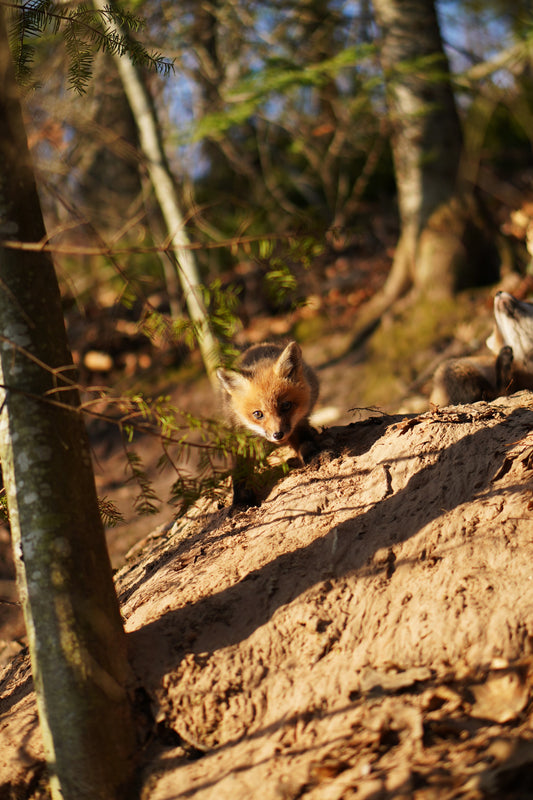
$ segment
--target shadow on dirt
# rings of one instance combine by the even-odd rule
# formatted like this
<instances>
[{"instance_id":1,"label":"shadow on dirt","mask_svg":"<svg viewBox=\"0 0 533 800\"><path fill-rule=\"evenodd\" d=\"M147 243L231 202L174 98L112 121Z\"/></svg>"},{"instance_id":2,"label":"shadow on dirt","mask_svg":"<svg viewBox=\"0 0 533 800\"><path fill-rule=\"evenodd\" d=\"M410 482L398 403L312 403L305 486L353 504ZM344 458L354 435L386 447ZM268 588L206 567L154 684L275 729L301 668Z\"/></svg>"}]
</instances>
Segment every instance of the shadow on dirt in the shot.
<instances>
[{"instance_id":1,"label":"shadow on dirt","mask_svg":"<svg viewBox=\"0 0 533 800\"><path fill-rule=\"evenodd\" d=\"M337 525L333 517L330 531L307 546L280 555L259 569L250 572L234 586L179 609L170 611L129 635L133 654L149 650L156 640L169 642L166 654L157 664L160 678L171 669L186 652L212 652L219 648L237 644L267 622L278 609L322 582L327 589L329 580L353 573L381 572L386 580L395 570L394 555L374 564L373 557L377 551L405 541L443 513L471 500L489 487L499 472L509 446L533 428L533 411L527 408L518 408L496 425L484 427L440 451L435 461L416 472L402 489L395 492L386 470L395 461L376 467L384 470L384 495L371 507L357 506L357 497L349 507L351 517ZM334 437L347 454L361 454L371 447L397 418L386 418L383 423L355 423L351 437L346 429L340 429ZM189 547L188 560L201 554L213 541L216 528L210 525L194 537L178 544L177 550L164 552L164 563L183 557ZM235 527L222 533L225 538L253 529L254 536L261 535L261 511L235 518ZM318 492L317 497L328 495L328 481L312 473L308 491ZM316 515L324 516L328 512L291 509L288 504L283 518ZM467 481L463 472L458 476L457 464L471 462L472 470ZM521 491L524 487L518 484L507 491ZM406 426L415 424L417 420L406 420ZM277 580L290 574L291 580ZM155 555L158 569L162 562ZM268 525L276 525L275 520L270 519ZM459 415L455 422L465 421Z\"/></svg>"}]
</instances>

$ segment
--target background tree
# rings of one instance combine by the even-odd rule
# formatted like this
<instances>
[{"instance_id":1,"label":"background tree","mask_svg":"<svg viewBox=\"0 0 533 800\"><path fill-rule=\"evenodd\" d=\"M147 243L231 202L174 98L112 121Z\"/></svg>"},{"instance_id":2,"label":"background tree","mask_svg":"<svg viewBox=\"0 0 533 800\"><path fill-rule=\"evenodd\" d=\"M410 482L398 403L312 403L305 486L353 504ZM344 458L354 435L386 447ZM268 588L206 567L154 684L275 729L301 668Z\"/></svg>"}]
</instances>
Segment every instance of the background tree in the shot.
<instances>
[{"instance_id":1,"label":"background tree","mask_svg":"<svg viewBox=\"0 0 533 800\"><path fill-rule=\"evenodd\" d=\"M95 60L91 95L85 94L85 103L80 103L76 121L76 135L72 140L71 164L80 181L80 212L102 231L115 231L123 226L124 222L134 217L137 211L142 188L138 154L138 136L134 120L118 76L112 66L110 54L101 54ZM62 100L68 106L69 96Z\"/></svg>"},{"instance_id":2,"label":"background tree","mask_svg":"<svg viewBox=\"0 0 533 800\"><path fill-rule=\"evenodd\" d=\"M462 129L454 98L448 61L444 51L434 2L426 0L373 0L382 39L381 58L387 91L388 109L401 230L391 270L382 292L376 295L359 324L364 328L395 300L413 286L421 292L446 296L466 286L493 283L498 276L498 255L494 241L490 242L486 221L482 214L472 186L467 179Z\"/></svg>"},{"instance_id":3,"label":"background tree","mask_svg":"<svg viewBox=\"0 0 533 800\"><path fill-rule=\"evenodd\" d=\"M167 229L171 250L176 260L178 275L191 320L195 326L195 335L209 376L215 380L215 371L220 362L218 344L210 329L208 314L203 299L200 276L185 227L185 221L171 172L165 154L154 107L138 66L127 56L116 50L114 57L129 105L137 126L142 150L153 189L158 201ZM93 0L93 5L102 15L111 33L120 38L124 38L124 32L107 11L114 4Z\"/></svg>"}]
</instances>

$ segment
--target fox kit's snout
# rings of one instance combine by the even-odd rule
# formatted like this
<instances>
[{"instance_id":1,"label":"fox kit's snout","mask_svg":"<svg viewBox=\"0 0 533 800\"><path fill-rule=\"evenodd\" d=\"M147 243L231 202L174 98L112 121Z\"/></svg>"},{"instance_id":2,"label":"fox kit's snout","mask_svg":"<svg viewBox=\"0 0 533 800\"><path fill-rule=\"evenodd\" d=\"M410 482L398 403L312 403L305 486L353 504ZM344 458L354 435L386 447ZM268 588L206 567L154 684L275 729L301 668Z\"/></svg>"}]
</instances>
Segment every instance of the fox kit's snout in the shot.
<instances>
[{"instance_id":1,"label":"fox kit's snout","mask_svg":"<svg viewBox=\"0 0 533 800\"><path fill-rule=\"evenodd\" d=\"M497 293L494 299L494 314L495 326L486 343L494 355L453 359L442 364L435 373L433 390L430 400L432 404L441 406L475 402L479 400L488 400L523 389L533 389L533 304L518 300L507 292L502 291Z\"/></svg>"},{"instance_id":2,"label":"fox kit's snout","mask_svg":"<svg viewBox=\"0 0 533 800\"><path fill-rule=\"evenodd\" d=\"M316 434L309 424L309 416L317 400L319 387L315 372L304 362L300 346L294 341L284 346L267 343L252 346L243 352L234 370L219 369L217 374L224 393L224 404L231 424L243 427L276 445L289 444L304 463L316 450ZM239 491L234 478L234 502L238 502Z\"/></svg>"}]
</instances>

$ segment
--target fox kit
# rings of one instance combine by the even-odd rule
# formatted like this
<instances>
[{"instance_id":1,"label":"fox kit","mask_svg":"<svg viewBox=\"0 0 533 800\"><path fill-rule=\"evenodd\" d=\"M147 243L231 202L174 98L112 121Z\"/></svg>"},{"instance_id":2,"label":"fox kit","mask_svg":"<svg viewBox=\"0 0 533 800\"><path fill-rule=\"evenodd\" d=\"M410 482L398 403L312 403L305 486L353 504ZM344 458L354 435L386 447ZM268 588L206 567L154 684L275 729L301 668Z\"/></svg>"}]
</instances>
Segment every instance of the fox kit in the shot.
<instances>
[{"instance_id":1,"label":"fox kit","mask_svg":"<svg viewBox=\"0 0 533 800\"><path fill-rule=\"evenodd\" d=\"M304 362L300 346L294 341L284 346L268 343L253 345L242 354L234 370L218 369L217 374L223 390L225 409L232 425L243 427L264 438L275 445L289 444L304 464L317 450L316 433L310 425L309 416L317 400L319 388L316 373ZM236 466L233 479L234 505L250 505L257 502L252 489L247 485L242 463Z\"/></svg>"},{"instance_id":2,"label":"fox kit","mask_svg":"<svg viewBox=\"0 0 533 800\"><path fill-rule=\"evenodd\" d=\"M434 405L443 406L475 402L479 400L489 400L523 389L533 389L533 304L520 301L506 292L498 292L494 299L495 328L486 343L494 355L453 359L442 364L435 373L433 390L429 401Z\"/></svg>"}]
</instances>

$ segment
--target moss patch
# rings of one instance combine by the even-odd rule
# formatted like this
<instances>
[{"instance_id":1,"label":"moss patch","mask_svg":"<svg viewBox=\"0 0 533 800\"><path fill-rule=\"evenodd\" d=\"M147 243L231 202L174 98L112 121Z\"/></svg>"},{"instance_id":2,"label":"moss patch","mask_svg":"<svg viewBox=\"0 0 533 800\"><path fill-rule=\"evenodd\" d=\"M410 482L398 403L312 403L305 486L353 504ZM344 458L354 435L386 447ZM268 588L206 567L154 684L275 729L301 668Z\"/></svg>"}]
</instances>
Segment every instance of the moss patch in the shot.
<instances>
[{"instance_id":1,"label":"moss patch","mask_svg":"<svg viewBox=\"0 0 533 800\"><path fill-rule=\"evenodd\" d=\"M460 338L465 339L465 349L481 347L490 330L491 316L477 294L471 292L462 294L453 299L444 299L437 302L419 299L385 316L380 327L369 342L367 357L362 368L362 402L366 405L378 404L383 407L401 397L412 383L424 372L439 353L443 352L448 344L456 338L459 327L465 326Z\"/></svg>"},{"instance_id":2,"label":"moss patch","mask_svg":"<svg viewBox=\"0 0 533 800\"><path fill-rule=\"evenodd\" d=\"M318 341L329 332L331 325L327 317L321 314L316 314L311 316L299 319L295 324L292 331L292 335L299 343L304 344Z\"/></svg>"}]
</instances>

